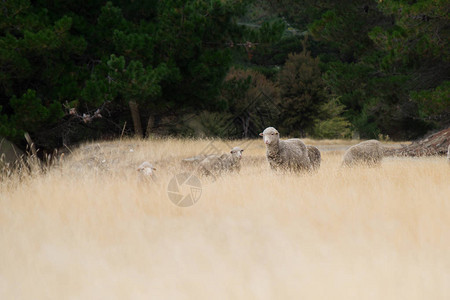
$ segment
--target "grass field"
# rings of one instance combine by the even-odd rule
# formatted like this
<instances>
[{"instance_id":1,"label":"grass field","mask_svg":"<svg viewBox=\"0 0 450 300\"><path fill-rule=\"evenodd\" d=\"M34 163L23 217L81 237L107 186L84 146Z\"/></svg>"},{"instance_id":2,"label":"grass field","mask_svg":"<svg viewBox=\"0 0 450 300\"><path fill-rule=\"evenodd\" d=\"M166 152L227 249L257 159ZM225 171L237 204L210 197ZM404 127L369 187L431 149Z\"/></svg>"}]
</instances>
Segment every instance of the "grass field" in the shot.
<instances>
[{"instance_id":1,"label":"grass field","mask_svg":"<svg viewBox=\"0 0 450 300\"><path fill-rule=\"evenodd\" d=\"M340 162L348 141L306 141L321 147L323 162L318 173L310 175L279 175L271 173L265 160L265 150L262 140L231 142L245 147L241 174L224 176L215 180L201 178L202 194L195 206L179 208L168 199L167 184L180 171L180 159L198 154L212 146L225 151L228 146L220 140L190 140L163 139L146 141L130 140L82 145L49 172L25 177L19 182L15 177L0 182L0 299L450 299L450 166L444 157L424 158L386 158L380 168L339 169ZM153 162L157 169L157 182L141 180L135 168L145 160Z\"/></svg>"}]
</instances>

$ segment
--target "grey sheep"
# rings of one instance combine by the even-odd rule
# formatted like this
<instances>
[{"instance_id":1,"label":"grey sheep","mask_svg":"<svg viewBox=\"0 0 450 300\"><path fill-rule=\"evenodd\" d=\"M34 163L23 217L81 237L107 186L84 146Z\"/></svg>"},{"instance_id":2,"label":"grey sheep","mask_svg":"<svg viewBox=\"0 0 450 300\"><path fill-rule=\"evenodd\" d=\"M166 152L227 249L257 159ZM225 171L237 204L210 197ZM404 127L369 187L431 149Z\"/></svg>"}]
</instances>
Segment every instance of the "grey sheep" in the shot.
<instances>
[{"instance_id":1,"label":"grey sheep","mask_svg":"<svg viewBox=\"0 0 450 300\"><path fill-rule=\"evenodd\" d=\"M204 155L199 155L192 157L184 159L180 162L183 167L194 168L196 167L208 156L203 154Z\"/></svg>"},{"instance_id":2,"label":"grey sheep","mask_svg":"<svg viewBox=\"0 0 450 300\"><path fill-rule=\"evenodd\" d=\"M299 139L280 140L279 132L274 127L268 127L259 135L263 137L266 148L266 156L272 170L279 171L301 172L306 171L312 171L312 166L308 155L308 151L305 144Z\"/></svg>"},{"instance_id":3,"label":"grey sheep","mask_svg":"<svg viewBox=\"0 0 450 300\"><path fill-rule=\"evenodd\" d=\"M307 146L308 156L313 170L316 171L320 168L321 160L321 154L318 148L314 146L309 145Z\"/></svg>"},{"instance_id":4,"label":"grey sheep","mask_svg":"<svg viewBox=\"0 0 450 300\"><path fill-rule=\"evenodd\" d=\"M234 147L229 154L215 155L211 155L207 157L202 161L200 162L199 166L199 170L200 174L205 175L212 175L214 176L219 175L224 172L240 172L241 167L240 163L242 156L242 152L245 151L238 147Z\"/></svg>"},{"instance_id":5,"label":"grey sheep","mask_svg":"<svg viewBox=\"0 0 450 300\"><path fill-rule=\"evenodd\" d=\"M379 166L381 162L384 155L384 147L379 141L375 140L369 140L360 143L351 147L345 152L342 163L342 166L349 167L356 166L356 165Z\"/></svg>"}]
</instances>

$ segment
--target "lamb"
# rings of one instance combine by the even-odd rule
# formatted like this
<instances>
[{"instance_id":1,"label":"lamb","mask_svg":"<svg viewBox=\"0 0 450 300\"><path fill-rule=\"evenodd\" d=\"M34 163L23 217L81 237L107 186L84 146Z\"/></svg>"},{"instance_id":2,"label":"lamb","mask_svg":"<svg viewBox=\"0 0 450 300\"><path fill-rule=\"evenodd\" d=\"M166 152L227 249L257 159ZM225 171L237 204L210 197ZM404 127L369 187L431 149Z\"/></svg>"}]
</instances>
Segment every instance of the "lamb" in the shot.
<instances>
[{"instance_id":1,"label":"lamb","mask_svg":"<svg viewBox=\"0 0 450 300\"><path fill-rule=\"evenodd\" d=\"M373 167L380 165L384 154L384 148L380 142L376 140L369 140L360 143L351 147L345 152L342 163L342 166L346 167L350 167L358 165L365 165Z\"/></svg>"},{"instance_id":2,"label":"lamb","mask_svg":"<svg viewBox=\"0 0 450 300\"><path fill-rule=\"evenodd\" d=\"M240 162L242 158L242 154L244 150L239 147L234 147L226 157L222 156L223 167L227 170L231 172L235 172L239 173L241 169L241 165Z\"/></svg>"},{"instance_id":3,"label":"lamb","mask_svg":"<svg viewBox=\"0 0 450 300\"><path fill-rule=\"evenodd\" d=\"M220 156L216 155L211 155L207 157L202 161L200 162L199 167L199 172L203 175L210 175L214 176L219 175L224 172L235 172L239 173L241 168L240 162L242 157L242 153L244 150L238 147L234 147L230 152L230 154L224 154Z\"/></svg>"},{"instance_id":4,"label":"lamb","mask_svg":"<svg viewBox=\"0 0 450 300\"><path fill-rule=\"evenodd\" d=\"M272 170L279 171L301 172L306 171L311 171L312 167L307 148L305 144L299 139L279 140L279 133L274 127L268 127L259 135L264 137L263 138L266 145L266 156Z\"/></svg>"},{"instance_id":5,"label":"lamb","mask_svg":"<svg viewBox=\"0 0 450 300\"><path fill-rule=\"evenodd\" d=\"M309 158L311 163L312 169L312 170L316 171L320 168L321 160L321 154L318 148L314 146L309 145L305 147L307 147L308 155Z\"/></svg>"}]
</instances>

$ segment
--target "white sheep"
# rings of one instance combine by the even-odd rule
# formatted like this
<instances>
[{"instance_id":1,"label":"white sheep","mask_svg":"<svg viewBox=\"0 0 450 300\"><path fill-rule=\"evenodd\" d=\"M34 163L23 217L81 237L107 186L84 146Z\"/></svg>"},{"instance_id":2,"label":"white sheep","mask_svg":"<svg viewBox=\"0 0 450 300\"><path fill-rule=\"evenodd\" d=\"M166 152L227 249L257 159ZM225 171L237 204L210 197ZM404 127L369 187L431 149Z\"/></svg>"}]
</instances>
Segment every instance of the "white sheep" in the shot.
<instances>
[{"instance_id":1,"label":"white sheep","mask_svg":"<svg viewBox=\"0 0 450 300\"><path fill-rule=\"evenodd\" d=\"M316 171L320 168L321 160L321 154L318 148L314 146L309 145L307 146L308 156L313 170Z\"/></svg>"},{"instance_id":2,"label":"white sheep","mask_svg":"<svg viewBox=\"0 0 450 300\"><path fill-rule=\"evenodd\" d=\"M224 172L240 172L241 167L240 162L242 157L242 153L244 150L238 147L234 147L230 152L230 154L215 155L211 155L207 157L202 161L200 162L198 170L202 175L212 175L214 176L219 175Z\"/></svg>"},{"instance_id":3,"label":"white sheep","mask_svg":"<svg viewBox=\"0 0 450 300\"><path fill-rule=\"evenodd\" d=\"M351 147L345 152L342 163L342 166L349 167L356 166L356 165L379 166L381 162L384 155L384 147L379 141L375 140L369 140L360 143Z\"/></svg>"},{"instance_id":4,"label":"white sheep","mask_svg":"<svg viewBox=\"0 0 450 300\"><path fill-rule=\"evenodd\" d=\"M308 151L305 144L299 139L280 140L279 132L274 127L268 127L260 134L263 138L266 148L266 153L267 159L272 170L287 171L293 172L312 171L312 166L308 155Z\"/></svg>"},{"instance_id":5,"label":"white sheep","mask_svg":"<svg viewBox=\"0 0 450 300\"><path fill-rule=\"evenodd\" d=\"M146 161L145 160L137 169L137 170L140 174L140 179L144 180L148 180L150 179L154 181L157 179L155 174L154 172L156 169L152 164Z\"/></svg>"}]
</instances>

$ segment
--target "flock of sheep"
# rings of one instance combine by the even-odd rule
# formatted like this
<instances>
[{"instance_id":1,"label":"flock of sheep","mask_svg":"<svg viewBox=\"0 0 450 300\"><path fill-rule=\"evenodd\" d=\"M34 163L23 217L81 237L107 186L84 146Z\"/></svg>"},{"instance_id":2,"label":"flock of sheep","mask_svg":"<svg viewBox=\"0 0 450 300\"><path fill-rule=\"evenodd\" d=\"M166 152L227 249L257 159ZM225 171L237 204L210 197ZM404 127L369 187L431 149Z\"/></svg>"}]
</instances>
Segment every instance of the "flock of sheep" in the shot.
<instances>
[{"instance_id":1,"label":"flock of sheep","mask_svg":"<svg viewBox=\"0 0 450 300\"><path fill-rule=\"evenodd\" d=\"M296 138L285 140L280 140L279 132L273 127L268 127L260 134L266 146L266 157L271 169L275 171L296 173L317 171L320 167L321 161L321 153L316 147L304 144L301 140ZM196 168L199 174L207 176L211 175L216 176L226 172L239 172L241 168L241 163L242 154L244 150L238 147L234 147L229 154L215 155L200 155L182 160L182 166L187 167ZM351 147L345 152L342 162L342 167L351 167L359 165L377 166L381 163L385 150L382 144L376 140L367 140ZM145 162L137 169L145 175L154 178L154 168L149 162ZM447 158L450 164L450 145L449 145Z\"/></svg>"}]
</instances>

